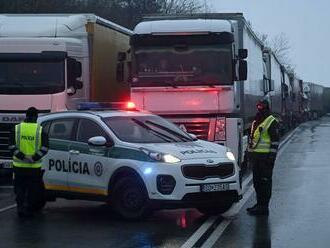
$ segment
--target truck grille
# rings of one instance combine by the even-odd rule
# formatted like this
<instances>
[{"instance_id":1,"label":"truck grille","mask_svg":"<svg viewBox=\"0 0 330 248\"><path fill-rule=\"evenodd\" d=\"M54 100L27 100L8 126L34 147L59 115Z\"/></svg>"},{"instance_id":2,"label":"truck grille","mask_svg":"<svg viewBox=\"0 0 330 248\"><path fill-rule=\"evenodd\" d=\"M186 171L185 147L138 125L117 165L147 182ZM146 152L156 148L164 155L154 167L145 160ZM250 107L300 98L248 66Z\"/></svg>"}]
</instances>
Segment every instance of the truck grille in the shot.
<instances>
[{"instance_id":1,"label":"truck grille","mask_svg":"<svg viewBox=\"0 0 330 248\"><path fill-rule=\"evenodd\" d=\"M9 143L10 135L14 127L17 123L0 123L0 159L12 159L12 154L10 150L9 149Z\"/></svg>"},{"instance_id":2,"label":"truck grille","mask_svg":"<svg viewBox=\"0 0 330 248\"><path fill-rule=\"evenodd\" d=\"M226 178L232 176L234 173L234 164L232 163L219 163L219 164L211 166L203 165L205 164L188 165L184 165L182 166L182 170L184 177L192 179L201 180L203 180L207 178Z\"/></svg>"},{"instance_id":3,"label":"truck grille","mask_svg":"<svg viewBox=\"0 0 330 248\"><path fill-rule=\"evenodd\" d=\"M182 128L184 127L188 133L191 133L197 136L198 139L208 140L209 132L209 125L211 123L207 120L205 121L187 122L175 122L175 124Z\"/></svg>"}]
</instances>

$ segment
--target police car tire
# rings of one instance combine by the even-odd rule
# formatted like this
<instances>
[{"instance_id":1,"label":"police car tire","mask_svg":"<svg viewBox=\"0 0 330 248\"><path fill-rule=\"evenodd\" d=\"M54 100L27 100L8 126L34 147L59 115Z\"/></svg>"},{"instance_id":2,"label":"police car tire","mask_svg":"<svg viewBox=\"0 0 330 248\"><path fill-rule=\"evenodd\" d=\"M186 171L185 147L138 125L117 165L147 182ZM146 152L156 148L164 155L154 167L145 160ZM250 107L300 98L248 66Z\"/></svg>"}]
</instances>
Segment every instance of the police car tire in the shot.
<instances>
[{"instance_id":1,"label":"police car tire","mask_svg":"<svg viewBox=\"0 0 330 248\"><path fill-rule=\"evenodd\" d=\"M208 215L216 215L221 214L229 210L233 204L233 202L229 201L226 202L218 203L215 204L197 207L198 211L203 214Z\"/></svg>"},{"instance_id":2,"label":"police car tire","mask_svg":"<svg viewBox=\"0 0 330 248\"><path fill-rule=\"evenodd\" d=\"M143 183L139 180L130 176L129 177L125 177L118 180L114 187L113 192L113 207L116 212L121 215L124 219L131 220L138 220L147 216L148 213L151 213L148 204L148 200L149 201L147 192Z\"/></svg>"}]
</instances>

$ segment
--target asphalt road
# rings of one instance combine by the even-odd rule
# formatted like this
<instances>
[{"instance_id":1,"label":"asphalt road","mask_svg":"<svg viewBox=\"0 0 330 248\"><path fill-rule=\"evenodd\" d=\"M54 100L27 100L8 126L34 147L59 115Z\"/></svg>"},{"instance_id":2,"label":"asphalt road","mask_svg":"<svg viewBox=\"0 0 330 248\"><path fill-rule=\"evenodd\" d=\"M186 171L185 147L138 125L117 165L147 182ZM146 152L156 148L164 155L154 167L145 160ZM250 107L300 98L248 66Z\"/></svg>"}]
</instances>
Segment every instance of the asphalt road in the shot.
<instances>
[{"instance_id":1,"label":"asphalt road","mask_svg":"<svg viewBox=\"0 0 330 248\"><path fill-rule=\"evenodd\" d=\"M21 220L16 216L15 208L1 212L4 207L14 205L14 196L11 188L0 188L0 247L119 247L182 247L220 247L237 248L241 247L280 248L328 247L330 242L330 202L328 198L330 191L330 116L317 121L308 122L300 126L289 141L283 146L277 158L273 181L273 194L270 217L254 217L246 215L245 208L254 203L254 191L250 184L245 185L245 194L243 200L224 216L218 216L207 218L194 209L182 210L159 211L149 218L140 222L126 222L120 219L104 204L84 201L72 201L60 200L48 204L42 213L31 219Z\"/></svg>"}]
</instances>

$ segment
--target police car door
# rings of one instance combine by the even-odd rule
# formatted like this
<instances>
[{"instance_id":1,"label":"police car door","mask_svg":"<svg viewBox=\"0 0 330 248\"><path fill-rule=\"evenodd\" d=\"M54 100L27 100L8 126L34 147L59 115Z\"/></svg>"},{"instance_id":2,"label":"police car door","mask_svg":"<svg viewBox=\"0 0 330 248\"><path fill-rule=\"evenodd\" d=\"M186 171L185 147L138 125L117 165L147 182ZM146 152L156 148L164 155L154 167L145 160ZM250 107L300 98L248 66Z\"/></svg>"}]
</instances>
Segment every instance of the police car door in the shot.
<instances>
[{"instance_id":1,"label":"police car door","mask_svg":"<svg viewBox=\"0 0 330 248\"><path fill-rule=\"evenodd\" d=\"M106 174L106 167L108 160L106 156L108 149L105 147L93 147L88 144L88 140L93 137L102 136L108 138L106 133L102 127L94 120L81 118L78 123L76 139L70 146L70 158L71 170L68 174L68 180L70 191L81 193L103 195L107 195L107 192L109 177L104 175Z\"/></svg>"},{"instance_id":2,"label":"police car door","mask_svg":"<svg viewBox=\"0 0 330 248\"><path fill-rule=\"evenodd\" d=\"M46 189L53 190L66 191L68 190L67 177L69 153L69 147L74 137L73 135L75 123L75 119L59 119L51 121L47 121L41 124L48 133L49 139L49 151L43 161L43 167L45 171L44 178L45 185Z\"/></svg>"}]
</instances>

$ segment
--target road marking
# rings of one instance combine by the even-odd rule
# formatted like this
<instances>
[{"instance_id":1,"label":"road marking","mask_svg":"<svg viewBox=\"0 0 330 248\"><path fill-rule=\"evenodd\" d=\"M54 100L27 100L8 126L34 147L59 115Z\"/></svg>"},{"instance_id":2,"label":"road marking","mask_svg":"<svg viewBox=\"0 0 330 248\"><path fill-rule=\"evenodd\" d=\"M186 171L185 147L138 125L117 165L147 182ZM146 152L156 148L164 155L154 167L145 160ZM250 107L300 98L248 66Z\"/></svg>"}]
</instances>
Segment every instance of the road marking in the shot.
<instances>
[{"instance_id":1,"label":"road marking","mask_svg":"<svg viewBox=\"0 0 330 248\"><path fill-rule=\"evenodd\" d=\"M222 216L212 216L208 218L199 228L181 247L182 248L189 248L194 247L194 246L202 237L215 223ZM242 193L244 194L247 190L247 186L249 185L252 180L252 175L251 175L245 179L242 184ZM243 199L244 199L244 195L243 195ZM228 213L230 211L229 209Z\"/></svg>"},{"instance_id":2,"label":"road marking","mask_svg":"<svg viewBox=\"0 0 330 248\"><path fill-rule=\"evenodd\" d=\"M210 227L211 227L218 217L216 216L211 216L213 217L209 217L199 228L181 247L182 248L190 248L194 246L197 242Z\"/></svg>"},{"instance_id":3,"label":"road marking","mask_svg":"<svg viewBox=\"0 0 330 248\"><path fill-rule=\"evenodd\" d=\"M253 195L254 191L253 185L250 183L253 179L253 175L251 174L242 182L242 189L243 199L239 202L235 204L232 208L225 213L220 216L213 216L207 219L199 229L185 242L181 248L189 248L193 247L210 228L218 221L221 216L226 218L220 222L213 232L211 232L210 237L205 241L201 247L207 248L212 247L221 236L232 221L232 217L238 214L246 203L251 197ZM289 143L290 139L295 135L300 126L298 126L282 141L280 142L278 156L282 153L284 149Z\"/></svg>"},{"instance_id":4,"label":"road marking","mask_svg":"<svg viewBox=\"0 0 330 248\"><path fill-rule=\"evenodd\" d=\"M13 204L13 205L8 206L0 209L0 213L2 213L6 211L14 208L17 207L17 204Z\"/></svg>"},{"instance_id":5,"label":"road marking","mask_svg":"<svg viewBox=\"0 0 330 248\"><path fill-rule=\"evenodd\" d=\"M252 185L249 188L249 189L245 195L244 195L242 200L231 208L228 212L222 215L225 218L218 226L210 236L201 247L202 248L209 248L213 246L221 236L229 225L230 225L233 220L232 217L240 212L240 211L253 194L254 193L254 189Z\"/></svg>"},{"instance_id":6,"label":"road marking","mask_svg":"<svg viewBox=\"0 0 330 248\"><path fill-rule=\"evenodd\" d=\"M0 189L12 189L15 187L13 186L7 185L9 186L0 186Z\"/></svg>"},{"instance_id":7,"label":"road marking","mask_svg":"<svg viewBox=\"0 0 330 248\"><path fill-rule=\"evenodd\" d=\"M254 190L253 185L247 186L252 179L253 179L253 175L251 175L244 181L247 181L245 188L243 184L243 198L240 202L236 204L228 211L222 215L225 218L218 226L210 236L201 247L203 248L207 248L211 247L219 240L221 236L229 225L230 225L233 220L232 217L239 213L248 200L253 196ZM288 145L290 140L295 134L299 128L299 126L293 130L280 144L279 147L279 151L278 155L279 155L283 152L285 147Z\"/></svg>"}]
</instances>

